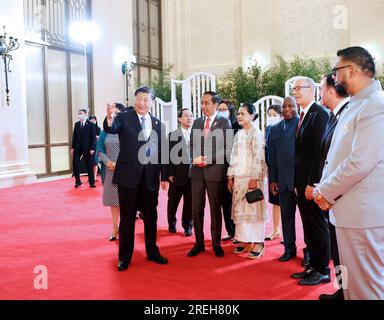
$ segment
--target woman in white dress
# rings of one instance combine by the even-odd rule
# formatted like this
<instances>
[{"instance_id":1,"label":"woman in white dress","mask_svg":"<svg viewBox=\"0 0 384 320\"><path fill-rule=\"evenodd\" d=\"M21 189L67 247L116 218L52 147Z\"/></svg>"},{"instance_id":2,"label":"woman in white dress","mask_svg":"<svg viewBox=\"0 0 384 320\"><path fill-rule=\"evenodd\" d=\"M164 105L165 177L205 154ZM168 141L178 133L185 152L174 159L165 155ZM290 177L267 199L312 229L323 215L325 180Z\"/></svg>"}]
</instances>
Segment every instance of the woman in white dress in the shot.
<instances>
[{"instance_id":1,"label":"woman in white dress","mask_svg":"<svg viewBox=\"0 0 384 320\"><path fill-rule=\"evenodd\" d=\"M227 174L228 178L227 184L229 189L233 194L232 217L235 224L235 239L241 243L234 249L234 253L239 254L249 252L248 257L254 259L261 257L264 253L265 249L264 242L264 232L265 224L268 219L267 207L264 200L250 204L247 201L245 196L248 191L259 188L264 192L264 182L266 175L265 150L265 140L264 136L260 130L252 125L252 121L256 113L254 105L246 103L239 108L238 115L238 122L244 128L238 131L235 137L231 155L230 164Z\"/></svg>"}]
</instances>

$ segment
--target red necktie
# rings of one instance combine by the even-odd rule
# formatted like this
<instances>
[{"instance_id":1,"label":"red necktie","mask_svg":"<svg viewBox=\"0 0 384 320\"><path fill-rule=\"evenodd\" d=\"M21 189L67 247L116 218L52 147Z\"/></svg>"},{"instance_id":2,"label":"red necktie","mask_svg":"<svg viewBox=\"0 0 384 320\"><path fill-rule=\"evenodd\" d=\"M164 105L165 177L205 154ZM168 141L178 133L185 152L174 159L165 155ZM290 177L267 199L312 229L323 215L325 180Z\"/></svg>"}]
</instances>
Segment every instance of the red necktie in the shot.
<instances>
[{"instance_id":1,"label":"red necktie","mask_svg":"<svg viewBox=\"0 0 384 320\"><path fill-rule=\"evenodd\" d=\"M300 117L297 129L296 136L298 136L301 128L304 116L304 113L305 112L301 111Z\"/></svg>"},{"instance_id":2,"label":"red necktie","mask_svg":"<svg viewBox=\"0 0 384 320\"><path fill-rule=\"evenodd\" d=\"M210 117L207 117L205 126L204 131L204 136L206 139L208 135L210 130L210 126L209 125L210 121Z\"/></svg>"}]
</instances>

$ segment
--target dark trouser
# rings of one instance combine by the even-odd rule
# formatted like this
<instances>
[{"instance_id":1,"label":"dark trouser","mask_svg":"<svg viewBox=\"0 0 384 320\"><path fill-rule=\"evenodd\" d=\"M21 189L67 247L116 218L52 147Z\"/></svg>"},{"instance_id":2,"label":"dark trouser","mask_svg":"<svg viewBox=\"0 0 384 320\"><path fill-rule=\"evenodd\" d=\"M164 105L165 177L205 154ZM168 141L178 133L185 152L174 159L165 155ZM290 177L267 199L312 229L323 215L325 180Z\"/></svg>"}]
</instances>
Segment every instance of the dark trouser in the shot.
<instances>
[{"instance_id":1,"label":"dark trouser","mask_svg":"<svg viewBox=\"0 0 384 320\"><path fill-rule=\"evenodd\" d=\"M83 153L82 151L78 150L74 150L73 161L73 172L77 183L81 183L80 174L80 167L81 163L80 159L83 154L83 156L87 169L88 175L88 179L90 184L94 184L94 179L95 179L93 171L93 156L90 155L89 150L88 151Z\"/></svg>"},{"instance_id":2,"label":"dark trouser","mask_svg":"<svg viewBox=\"0 0 384 320\"><path fill-rule=\"evenodd\" d=\"M331 223L329 221L329 213L327 210L327 218L329 226L330 235L331 251L331 258L333 262L335 269L335 274L341 289L341 284L342 277L341 277L340 260L339 256L337 239L335 226Z\"/></svg>"},{"instance_id":3,"label":"dark trouser","mask_svg":"<svg viewBox=\"0 0 384 320\"><path fill-rule=\"evenodd\" d=\"M176 218L177 209L181 199L183 197L182 225L182 227L186 230L192 229L193 224L192 213L192 202L191 185L191 181L192 180L188 179L188 183L182 186L171 183L169 188L168 195L167 214L169 227L176 226L177 219Z\"/></svg>"},{"instance_id":4,"label":"dark trouser","mask_svg":"<svg viewBox=\"0 0 384 320\"><path fill-rule=\"evenodd\" d=\"M200 246L204 245L204 213L206 197L206 192L207 190L210 207L211 221L211 231L212 243L214 248L220 247L221 243L222 216L221 209L223 186L223 182L215 182L197 179L192 179L192 206L196 244Z\"/></svg>"},{"instance_id":5,"label":"dark trouser","mask_svg":"<svg viewBox=\"0 0 384 320\"><path fill-rule=\"evenodd\" d=\"M320 209L314 201L308 201L305 197L305 189L297 188L298 196L298 204L303 225L304 236L304 240L307 246L310 260L310 267L322 274L329 274L330 250L331 252L330 241L330 235L328 223L325 212Z\"/></svg>"},{"instance_id":6,"label":"dark trouser","mask_svg":"<svg viewBox=\"0 0 384 320\"><path fill-rule=\"evenodd\" d=\"M120 210L119 241L119 260L122 261L130 262L132 257L134 246L136 213L139 194L145 195L145 201L142 202L142 211L144 218L144 227L145 237L146 253L148 258L153 258L159 256L159 249L156 244L157 232L157 219L158 191L149 191L146 186L145 179L145 168L139 184L136 188L126 188L118 185L118 189Z\"/></svg>"},{"instance_id":7,"label":"dark trouser","mask_svg":"<svg viewBox=\"0 0 384 320\"><path fill-rule=\"evenodd\" d=\"M231 220L232 204L232 193L230 193L227 187L226 183L223 183L223 189L222 208L225 225L226 230L228 234L229 235L233 237L234 237L235 233L235 225L232 219Z\"/></svg>"},{"instance_id":8,"label":"dark trouser","mask_svg":"<svg viewBox=\"0 0 384 320\"><path fill-rule=\"evenodd\" d=\"M283 190L285 191L279 191L279 198L281 214L282 222L283 236L284 242L285 252L290 254L295 253L297 249L296 246L295 217L297 200L295 192L288 189Z\"/></svg>"}]
</instances>

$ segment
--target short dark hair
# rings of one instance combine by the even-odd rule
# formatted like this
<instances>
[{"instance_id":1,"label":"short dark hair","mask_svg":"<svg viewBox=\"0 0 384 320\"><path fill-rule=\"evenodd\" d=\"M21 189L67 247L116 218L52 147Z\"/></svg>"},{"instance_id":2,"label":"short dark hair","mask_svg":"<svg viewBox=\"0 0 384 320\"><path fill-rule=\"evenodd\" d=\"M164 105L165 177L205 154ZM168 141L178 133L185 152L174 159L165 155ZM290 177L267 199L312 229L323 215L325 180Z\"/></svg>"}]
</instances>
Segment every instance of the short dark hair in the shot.
<instances>
[{"instance_id":1,"label":"short dark hair","mask_svg":"<svg viewBox=\"0 0 384 320\"><path fill-rule=\"evenodd\" d=\"M272 104L267 110L267 114L269 110L273 110L280 115L284 114L283 113L282 110L282 106L278 104Z\"/></svg>"},{"instance_id":2,"label":"short dark hair","mask_svg":"<svg viewBox=\"0 0 384 320\"><path fill-rule=\"evenodd\" d=\"M83 113L87 114L87 110L85 109L79 109L78 112L85 112Z\"/></svg>"},{"instance_id":3,"label":"short dark hair","mask_svg":"<svg viewBox=\"0 0 384 320\"><path fill-rule=\"evenodd\" d=\"M343 85L337 84L336 86L334 78L332 73L328 73L330 74L325 75L326 79L326 85L331 88L333 88L340 97L348 97L349 95L346 91L346 90Z\"/></svg>"},{"instance_id":4,"label":"short dark hair","mask_svg":"<svg viewBox=\"0 0 384 320\"><path fill-rule=\"evenodd\" d=\"M252 115L252 114L255 115L256 115L256 109L254 105L255 104L249 103L245 103L241 105L240 108L242 107L247 109L247 112Z\"/></svg>"},{"instance_id":5,"label":"short dark hair","mask_svg":"<svg viewBox=\"0 0 384 320\"><path fill-rule=\"evenodd\" d=\"M152 100L155 100L156 96L155 91L151 88L147 86L143 86L139 88L135 91L135 97L140 93L145 93L150 94Z\"/></svg>"},{"instance_id":6,"label":"short dark hair","mask_svg":"<svg viewBox=\"0 0 384 320\"><path fill-rule=\"evenodd\" d=\"M350 47L340 50L337 51L337 56L349 61L361 67L363 71L371 77L374 77L376 73L376 68L374 59L372 56L365 48L357 46L353 46L355 47Z\"/></svg>"},{"instance_id":7,"label":"short dark hair","mask_svg":"<svg viewBox=\"0 0 384 320\"><path fill-rule=\"evenodd\" d=\"M178 114L178 118L182 118L184 111L188 111L186 110L191 111L189 108L183 108Z\"/></svg>"},{"instance_id":8,"label":"short dark hair","mask_svg":"<svg viewBox=\"0 0 384 320\"><path fill-rule=\"evenodd\" d=\"M91 117L90 115L88 119L91 120L96 120L97 123L97 117L95 115L91 115Z\"/></svg>"},{"instance_id":9,"label":"short dark hair","mask_svg":"<svg viewBox=\"0 0 384 320\"><path fill-rule=\"evenodd\" d=\"M113 103L116 105L115 106L119 111L120 112L124 112L126 108L125 107L122 103L116 103L117 102Z\"/></svg>"},{"instance_id":10,"label":"short dark hair","mask_svg":"<svg viewBox=\"0 0 384 320\"><path fill-rule=\"evenodd\" d=\"M212 99L212 102L215 104L220 102L221 100L220 96L215 92L213 91L207 91L202 95L210 95Z\"/></svg>"}]
</instances>

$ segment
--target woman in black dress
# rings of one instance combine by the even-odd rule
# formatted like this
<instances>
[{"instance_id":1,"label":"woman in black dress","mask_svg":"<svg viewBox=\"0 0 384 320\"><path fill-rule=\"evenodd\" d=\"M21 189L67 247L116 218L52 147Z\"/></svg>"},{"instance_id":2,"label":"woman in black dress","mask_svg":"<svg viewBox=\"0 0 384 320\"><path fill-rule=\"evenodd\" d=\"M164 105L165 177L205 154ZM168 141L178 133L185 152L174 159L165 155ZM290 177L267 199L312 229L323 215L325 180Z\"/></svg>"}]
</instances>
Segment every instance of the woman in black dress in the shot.
<instances>
[{"instance_id":1,"label":"woman in black dress","mask_svg":"<svg viewBox=\"0 0 384 320\"><path fill-rule=\"evenodd\" d=\"M279 202L279 198L278 194L273 195L269 188L267 189L269 190L268 201L272 204L273 222L273 232L264 239L267 240L273 240L276 238L280 238L281 234L279 226L280 225L281 215ZM268 155L269 145L269 134L270 128L274 125L278 123L283 119L282 112L282 106L278 105L271 105L267 111L267 116L266 139L265 156L267 167L269 163Z\"/></svg>"}]
</instances>

